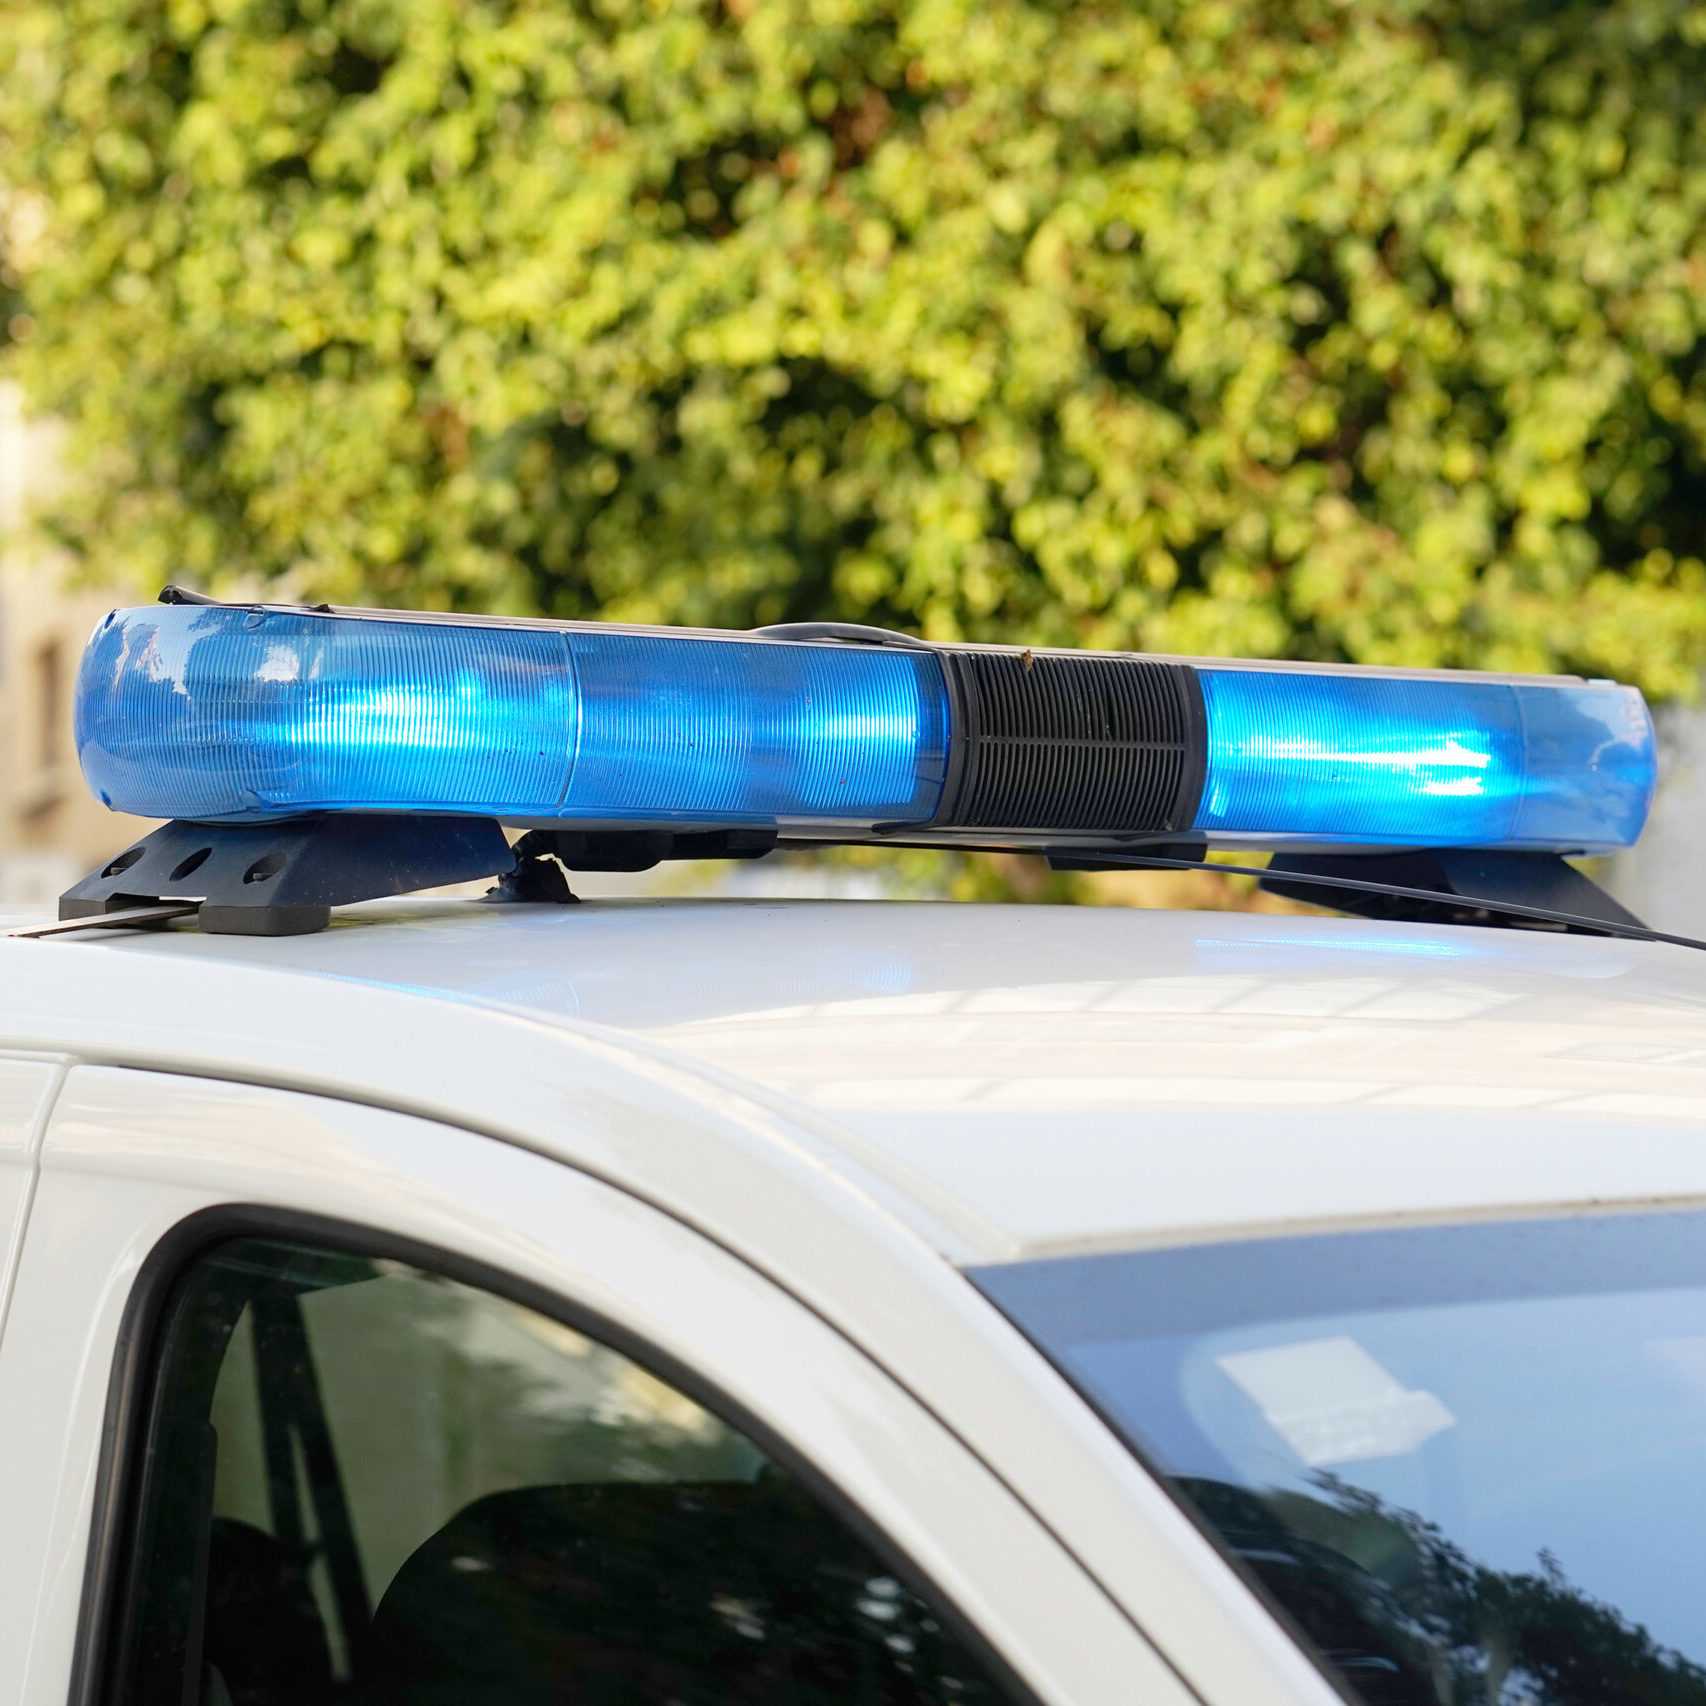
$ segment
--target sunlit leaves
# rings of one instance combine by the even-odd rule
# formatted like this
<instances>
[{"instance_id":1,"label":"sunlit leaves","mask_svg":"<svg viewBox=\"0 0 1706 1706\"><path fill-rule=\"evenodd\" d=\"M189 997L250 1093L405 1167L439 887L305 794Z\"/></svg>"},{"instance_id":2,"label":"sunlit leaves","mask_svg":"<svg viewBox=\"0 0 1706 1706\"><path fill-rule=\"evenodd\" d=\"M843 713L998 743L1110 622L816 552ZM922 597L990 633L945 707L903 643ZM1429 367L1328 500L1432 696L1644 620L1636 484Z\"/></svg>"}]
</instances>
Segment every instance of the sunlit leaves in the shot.
<instances>
[{"instance_id":1,"label":"sunlit leaves","mask_svg":"<svg viewBox=\"0 0 1706 1706\"><path fill-rule=\"evenodd\" d=\"M73 426L80 468L54 524L100 573L282 581L303 596L731 624L815 615L872 620L946 636L1618 674L1662 695L1688 692L1706 658L1706 119L1706 8L1671 0L1600 5L1478 0L1150 0L1150 4L937 0L0 0L0 97L9 367Z\"/></svg>"}]
</instances>

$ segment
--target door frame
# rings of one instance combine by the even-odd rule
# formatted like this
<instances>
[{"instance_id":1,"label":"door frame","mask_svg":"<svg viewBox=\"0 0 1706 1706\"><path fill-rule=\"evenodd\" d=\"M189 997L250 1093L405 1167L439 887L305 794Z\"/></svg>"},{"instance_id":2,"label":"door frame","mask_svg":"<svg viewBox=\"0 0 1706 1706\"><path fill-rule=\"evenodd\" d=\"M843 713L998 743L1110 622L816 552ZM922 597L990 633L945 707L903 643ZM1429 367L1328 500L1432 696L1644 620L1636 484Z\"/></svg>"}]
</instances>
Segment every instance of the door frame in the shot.
<instances>
[{"instance_id":1,"label":"door frame","mask_svg":"<svg viewBox=\"0 0 1706 1706\"><path fill-rule=\"evenodd\" d=\"M1041 1706L1091 1706L1124 1694L1181 1706L1195 1698L1104 1589L960 1439L842 1332L741 1258L665 1213L556 1159L417 1116L291 1091L114 1067L75 1068L44 1144L38 1197L26 1235L14 1327L0 1346L0 1385L34 1376L73 1409L46 1554L41 1630L17 1696L27 1706L70 1699L73 1706L100 1706L154 1345L173 1282L196 1250L241 1233L308 1235L413 1262L524 1302L623 1352L739 1427L811 1487L968 1635L996 1678L1022 1684L1015 1698ZM830 1412L839 1403L849 1417L881 1413L893 1440L860 1445ZM754 1326L717 1326L697 1290L708 1284ZM888 1451L892 1490L856 1462L857 1451ZM713 1374L669 1343L698 1347L709 1322ZM89 1270L57 1295L48 1276ZM1052 1605L1059 1624L1047 1628L1027 1607ZM59 1338L81 1337L78 1358L52 1339L57 1310ZM812 1435L802 1418L816 1404L826 1432ZM75 1606L65 1578L76 1559ZM11 1446L0 1416L0 1459Z\"/></svg>"}]
</instances>

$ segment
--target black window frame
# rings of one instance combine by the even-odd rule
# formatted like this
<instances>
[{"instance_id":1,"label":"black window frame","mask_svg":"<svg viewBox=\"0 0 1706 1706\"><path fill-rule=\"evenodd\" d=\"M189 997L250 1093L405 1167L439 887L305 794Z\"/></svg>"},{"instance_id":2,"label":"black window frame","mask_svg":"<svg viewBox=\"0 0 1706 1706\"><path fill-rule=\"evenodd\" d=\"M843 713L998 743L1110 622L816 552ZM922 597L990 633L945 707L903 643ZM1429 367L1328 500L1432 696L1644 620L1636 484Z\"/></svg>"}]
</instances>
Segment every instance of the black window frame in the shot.
<instances>
[{"instance_id":1,"label":"black window frame","mask_svg":"<svg viewBox=\"0 0 1706 1706\"><path fill-rule=\"evenodd\" d=\"M601 1312L473 1256L364 1223L271 1205L231 1202L194 1211L161 1235L137 1272L120 1322L107 1390L67 1706L121 1706L120 1649L135 1596L125 1570L136 1549L154 1397L164 1335L180 1290L195 1263L218 1247L247 1237L296 1242L367 1259L399 1261L540 1313L626 1358L743 1435L864 1543L904 1586L921 1599L1014 1706L1047 1706L975 1623L921 1565L814 1461L707 1376Z\"/></svg>"}]
</instances>

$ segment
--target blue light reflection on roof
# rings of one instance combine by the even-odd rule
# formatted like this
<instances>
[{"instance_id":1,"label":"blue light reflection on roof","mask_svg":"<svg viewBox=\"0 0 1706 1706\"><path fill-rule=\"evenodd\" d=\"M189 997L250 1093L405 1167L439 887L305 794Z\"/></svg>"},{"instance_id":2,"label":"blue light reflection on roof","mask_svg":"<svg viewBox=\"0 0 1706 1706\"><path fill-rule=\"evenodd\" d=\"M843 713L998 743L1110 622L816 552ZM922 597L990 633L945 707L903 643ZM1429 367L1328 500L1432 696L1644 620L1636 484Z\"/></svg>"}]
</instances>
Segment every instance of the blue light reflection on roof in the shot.
<instances>
[{"instance_id":1,"label":"blue light reflection on roof","mask_svg":"<svg viewBox=\"0 0 1706 1706\"><path fill-rule=\"evenodd\" d=\"M1639 961L1629 942L1555 932L1438 925L1424 928L1452 934L1449 941L1402 933L1413 927L1388 921L1343 920L1343 935L1332 933L1329 920L1306 921L1327 926L1321 933L1225 936L1200 935L1193 938L1197 969L1208 975L1270 974L1277 955L1286 958L1289 968L1307 977L1330 977L1341 971L1365 975L1371 960L1388 958L1477 965L1490 973L1539 974L1550 980L1595 981L1625 976Z\"/></svg>"},{"instance_id":2,"label":"blue light reflection on roof","mask_svg":"<svg viewBox=\"0 0 1706 1706\"><path fill-rule=\"evenodd\" d=\"M1364 939L1347 934L1342 940L1323 936L1290 935L1283 938L1267 938L1257 935L1235 939L1202 936L1194 939L1198 949L1236 951L1266 947L1292 951L1303 949L1325 950L1334 953L1456 959L1479 959L1503 957L1476 944L1468 945L1392 937L1381 939Z\"/></svg>"}]
</instances>

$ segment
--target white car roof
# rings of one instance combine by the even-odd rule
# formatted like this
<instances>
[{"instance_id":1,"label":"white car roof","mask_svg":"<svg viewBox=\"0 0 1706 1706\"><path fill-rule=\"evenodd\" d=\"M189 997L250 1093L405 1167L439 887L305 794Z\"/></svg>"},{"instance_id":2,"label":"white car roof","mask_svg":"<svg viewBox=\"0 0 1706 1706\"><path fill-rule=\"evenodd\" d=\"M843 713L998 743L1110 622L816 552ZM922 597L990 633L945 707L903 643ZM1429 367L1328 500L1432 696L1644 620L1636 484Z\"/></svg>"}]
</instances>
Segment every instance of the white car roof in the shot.
<instances>
[{"instance_id":1,"label":"white car roof","mask_svg":"<svg viewBox=\"0 0 1706 1706\"><path fill-rule=\"evenodd\" d=\"M545 1049L551 1033L625 1038L795 1114L856 1177L877 1177L964 1261L1327 1227L1706 1199L1706 955L1678 947L1545 933L1306 917L1034 906L754 900L626 900L557 908L414 901L345 909L323 935L276 939L115 932L4 945L14 993L2 1018L28 1041L29 992L16 978L35 969L85 984L96 1029L104 991L203 990L208 1003L244 1001L259 967L272 979L332 979L345 1013L363 986L419 1003L472 1005L526 1024Z\"/></svg>"}]
</instances>

